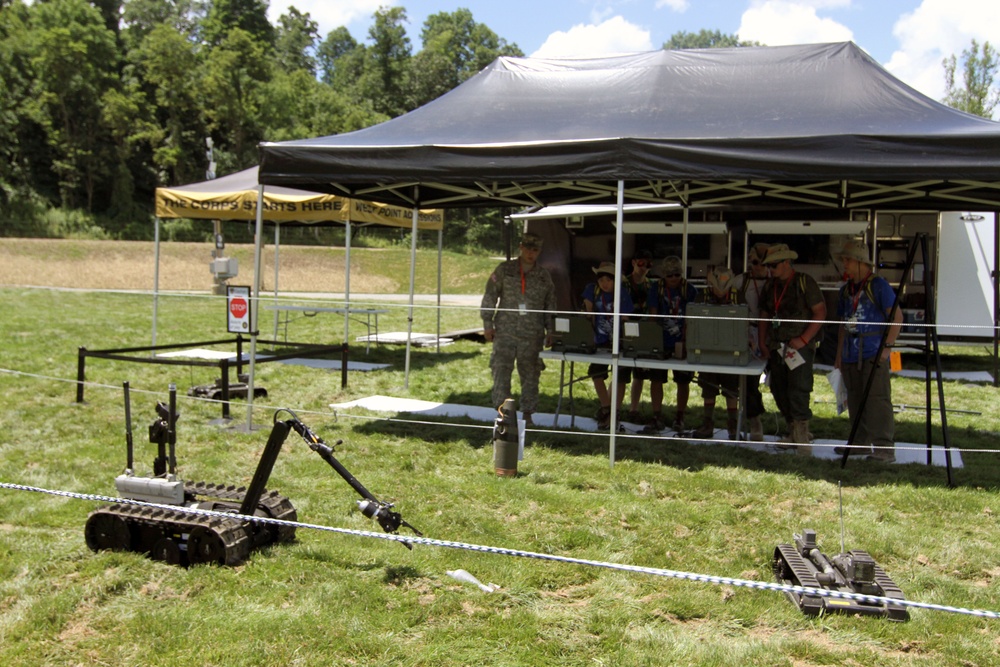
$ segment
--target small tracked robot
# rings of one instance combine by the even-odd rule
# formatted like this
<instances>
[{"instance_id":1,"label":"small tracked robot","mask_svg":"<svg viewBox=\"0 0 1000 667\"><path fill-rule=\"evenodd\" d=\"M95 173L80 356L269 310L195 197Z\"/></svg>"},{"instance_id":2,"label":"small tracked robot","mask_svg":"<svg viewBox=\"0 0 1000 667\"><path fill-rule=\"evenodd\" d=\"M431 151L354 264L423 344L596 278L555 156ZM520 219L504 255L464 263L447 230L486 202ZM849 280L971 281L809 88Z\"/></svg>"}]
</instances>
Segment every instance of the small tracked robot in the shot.
<instances>
[{"instance_id":1,"label":"small tracked robot","mask_svg":"<svg viewBox=\"0 0 1000 667\"><path fill-rule=\"evenodd\" d=\"M119 503L99 508L91 513L85 526L86 543L94 552L104 549L145 553L155 559L182 566L205 563L234 566L244 562L252 551L275 543L293 541L295 526L250 520L251 516L290 521L297 520L296 511L287 497L265 489L280 449L292 429L364 499L357 502L362 514L378 522L385 532L394 533L403 525L420 537L420 532L403 520L392 504L379 501L333 456L334 451L287 409L276 411L272 430L249 487L183 481L176 476L176 386L170 384L169 405L157 403L157 419L149 427L150 442L158 444L158 455L154 461L152 477L136 476L133 471L133 446L128 382L125 382L125 405L127 460L125 472L116 478L115 485L120 497L160 505L156 507L127 503ZM231 518L184 511L184 507L232 514ZM278 420L280 412L287 412L292 419Z\"/></svg>"},{"instance_id":2,"label":"small tracked robot","mask_svg":"<svg viewBox=\"0 0 1000 667\"><path fill-rule=\"evenodd\" d=\"M794 544L779 544L774 551L773 569L778 582L783 584L885 598L906 600L901 590L867 552L857 550L845 552L841 544L841 553L831 558L819 551L815 530L805 529L801 534L793 534ZM896 621L906 621L910 618L906 607L883 601L829 597L789 591L787 595L804 614L816 616L828 613L852 614L881 617Z\"/></svg>"}]
</instances>

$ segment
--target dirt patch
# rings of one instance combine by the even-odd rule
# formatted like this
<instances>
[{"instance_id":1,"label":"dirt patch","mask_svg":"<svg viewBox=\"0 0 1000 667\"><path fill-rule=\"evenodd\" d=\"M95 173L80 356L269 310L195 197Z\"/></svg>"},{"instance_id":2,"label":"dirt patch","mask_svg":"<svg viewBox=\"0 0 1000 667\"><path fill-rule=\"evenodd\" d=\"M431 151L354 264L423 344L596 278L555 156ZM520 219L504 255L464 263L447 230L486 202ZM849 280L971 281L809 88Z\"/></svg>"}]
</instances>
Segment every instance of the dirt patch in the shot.
<instances>
[{"instance_id":1,"label":"dirt patch","mask_svg":"<svg viewBox=\"0 0 1000 667\"><path fill-rule=\"evenodd\" d=\"M1 238L0 243L0 285L63 287L100 289L153 290L156 260L155 243L145 242ZM279 286L282 291L340 292L345 290L346 255L343 248L290 246L281 248L277 257L279 265ZM160 245L159 289L167 291L211 290L214 281L209 269L212 245L204 243L172 243ZM352 250L350 285L352 293L394 293L400 289L394 281L365 268L378 263L375 250ZM245 244L226 245L226 255L237 259L240 274L230 283L242 285L250 283L253 266L253 246ZM274 289L275 250L270 246L262 255L262 273L265 290Z\"/></svg>"}]
</instances>

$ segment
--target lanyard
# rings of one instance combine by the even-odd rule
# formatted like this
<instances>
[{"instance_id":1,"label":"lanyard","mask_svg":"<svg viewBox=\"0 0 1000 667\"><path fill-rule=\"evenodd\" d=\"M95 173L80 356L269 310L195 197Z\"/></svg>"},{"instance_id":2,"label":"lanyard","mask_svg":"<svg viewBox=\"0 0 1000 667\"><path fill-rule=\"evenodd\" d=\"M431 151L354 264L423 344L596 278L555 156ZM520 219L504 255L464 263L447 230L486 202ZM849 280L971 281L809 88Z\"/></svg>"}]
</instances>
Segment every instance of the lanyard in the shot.
<instances>
[{"instance_id":1,"label":"lanyard","mask_svg":"<svg viewBox=\"0 0 1000 667\"><path fill-rule=\"evenodd\" d=\"M783 288L780 296L776 294L774 296L774 315L777 315L786 292L789 286L793 282L795 275L794 269L791 275L788 280L785 284Z\"/></svg>"},{"instance_id":2,"label":"lanyard","mask_svg":"<svg viewBox=\"0 0 1000 667\"><path fill-rule=\"evenodd\" d=\"M678 302L675 307L671 288L670 288L665 285L664 286L670 310L669 315L678 315L680 310L680 299L681 293L679 293L678 298Z\"/></svg>"},{"instance_id":3,"label":"lanyard","mask_svg":"<svg viewBox=\"0 0 1000 667\"><path fill-rule=\"evenodd\" d=\"M604 291L600 291L599 297L601 302L602 310L601 312L608 313L612 311L608 309L606 298L606 294Z\"/></svg>"},{"instance_id":4,"label":"lanyard","mask_svg":"<svg viewBox=\"0 0 1000 667\"><path fill-rule=\"evenodd\" d=\"M856 292L853 288L854 284L852 281L849 288L853 300L852 305L851 315L854 315L857 311L861 295L865 291L865 287L871 278L870 273L857 287Z\"/></svg>"}]
</instances>

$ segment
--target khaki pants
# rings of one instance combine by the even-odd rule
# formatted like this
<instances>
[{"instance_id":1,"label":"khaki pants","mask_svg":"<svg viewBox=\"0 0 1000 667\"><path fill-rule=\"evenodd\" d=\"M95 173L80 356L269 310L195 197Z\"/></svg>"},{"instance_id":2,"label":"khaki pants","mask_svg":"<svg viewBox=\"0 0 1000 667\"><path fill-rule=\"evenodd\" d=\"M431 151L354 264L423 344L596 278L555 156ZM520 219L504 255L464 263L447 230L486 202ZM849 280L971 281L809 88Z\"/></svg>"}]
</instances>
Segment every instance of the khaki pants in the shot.
<instances>
[{"instance_id":1,"label":"khaki pants","mask_svg":"<svg viewBox=\"0 0 1000 667\"><path fill-rule=\"evenodd\" d=\"M854 440L853 445L874 445L878 447L892 447L894 443L894 423L891 390L889 361L885 360L875 369L874 358L862 362L860 369L858 363L841 363L841 372L848 394L848 408L852 423L861 406L861 402L869 376L874 370L875 376Z\"/></svg>"}]
</instances>

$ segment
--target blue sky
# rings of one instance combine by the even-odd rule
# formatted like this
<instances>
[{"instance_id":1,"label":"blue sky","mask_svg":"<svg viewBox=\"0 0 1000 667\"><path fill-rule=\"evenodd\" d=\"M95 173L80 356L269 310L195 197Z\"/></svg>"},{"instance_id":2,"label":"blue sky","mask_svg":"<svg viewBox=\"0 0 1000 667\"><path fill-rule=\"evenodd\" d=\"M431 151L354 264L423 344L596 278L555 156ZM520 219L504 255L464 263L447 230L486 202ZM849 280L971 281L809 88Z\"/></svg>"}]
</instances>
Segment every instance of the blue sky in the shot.
<instances>
[{"instance_id":1,"label":"blue sky","mask_svg":"<svg viewBox=\"0 0 1000 667\"><path fill-rule=\"evenodd\" d=\"M592 56L657 49L677 31L718 30L769 45L853 40L896 76L936 100L944 95L943 58L967 48L973 38L1000 46L996 32L1000 24L1000 0L468 0L271 0L272 21L293 5L319 23L321 36L344 24L358 41L365 41L373 13L382 5L405 6L409 21L407 32L417 51L421 26L428 15L467 7L477 22L485 24L507 41L516 43L527 56L550 57Z\"/></svg>"}]
</instances>

